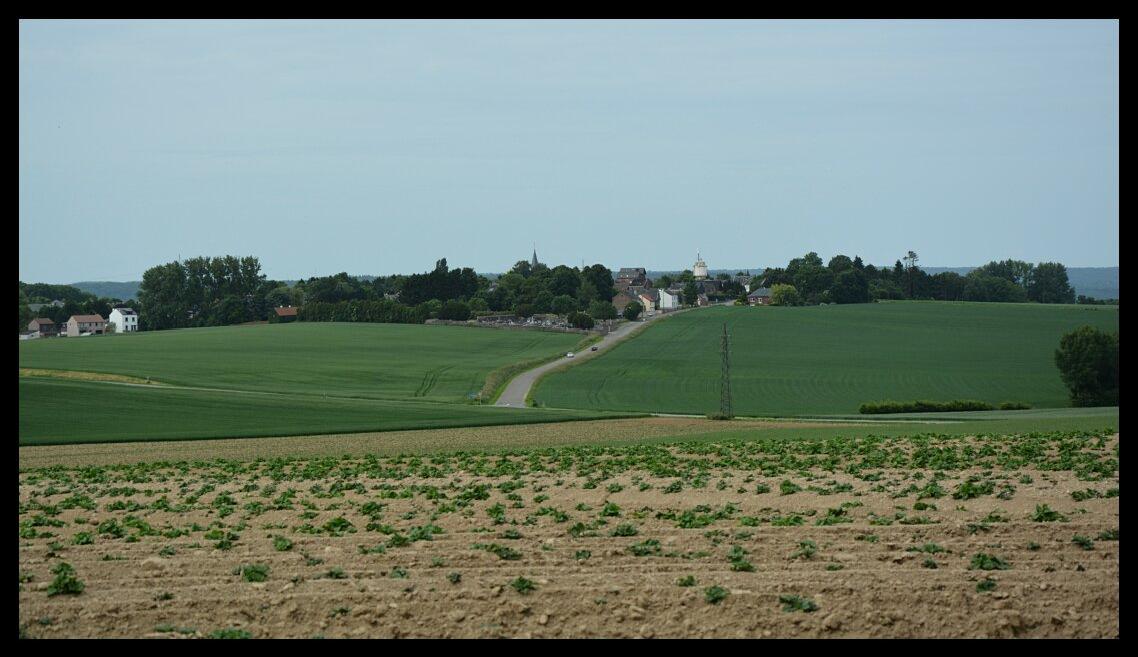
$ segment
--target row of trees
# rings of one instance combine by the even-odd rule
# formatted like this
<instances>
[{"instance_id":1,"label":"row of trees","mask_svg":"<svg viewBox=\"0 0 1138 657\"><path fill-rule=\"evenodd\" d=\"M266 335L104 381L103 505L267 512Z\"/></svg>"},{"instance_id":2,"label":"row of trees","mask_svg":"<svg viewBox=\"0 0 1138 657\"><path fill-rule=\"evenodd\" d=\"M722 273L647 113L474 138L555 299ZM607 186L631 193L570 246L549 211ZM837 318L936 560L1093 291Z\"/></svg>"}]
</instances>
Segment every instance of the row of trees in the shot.
<instances>
[{"instance_id":1,"label":"row of trees","mask_svg":"<svg viewBox=\"0 0 1138 657\"><path fill-rule=\"evenodd\" d=\"M618 311L610 304L615 292L612 271L600 264L579 268L521 261L495 280L476 274L471 268L451 269L443 258L428 273L361 279L342 272L333 276L314 277L291 284L265 278L258 258L227 256L213 258L201 257L154 266L144 273L138 301L126 304L139 309L143 330L233 324L266 319L277 306L314 306L301 317L310 321L333 321L319 318L352 316L396 318L400 323L425 318L465 319L478 312L510 312L524 317L540 313L585 314L594 319L615 319ZM862 303L880 299L922 299L1072 303L1075 298L1062 263L1029 263L1012 260L988 263L964 276L951 272L929 275L918 267L919 256L911 251L891 268L864 264L861 258L836 255L825 264L815 252L791 260L785 268L770 268L752 279L752 285L772 288L773 303L787 305L829 303ZM63 307L44 306L37 314L61 323L74 314L100 314L106 317L119 299L99 299L70 286L20 283L20 322L22 331L32 316L27 304L62 299ZM691 270L674 276L662 275L656 282L659 288L682 282L684 303L694 304L698 291ZM743 296L743 287L727 274L720 274L722 296ZM328 304L351 304L335 310Z\"/></svg>"},{"instance_id":2,"label":"row of trees","mask_svg":"<svg viewBox=\"0 0 1138 657\"><path fill-rule=\"evenodd\" d=\"M256 257L223 256L216 258L200 257L165 264L150 268L144 274L138 296L141 304L140 329L151 330L235 324L265 319L272 308L268 295L274 289L283 286L280 282L267 280Z\"/></svg>"},{"instance_id":3,"label":"row of trees","mask_svg":"<svg viewBox=\"0 0 1138 657\"><path fill-rule=\"evenodd\" d=\"M611 272L600 263L581 269L562 266L553 267L521 261L495 281L475 273L471 268L451 269L445 258L437 261L434 269L425 273L363 279L344 273L298 281L292 285L264 277L258 258L225 256L216 258L202 257L155 266L145 271L139 293L142 329L148 330L232 324L266 319L277 306L296 306L302 308L297 317L303 321L372 321L421 322L431 317L464 320L479 312L509 312L523 316L549 312L565 315L580 311L595 319L614 319L618 314L610 302L615 292Z\"/></svg>"},{"instance_id":4,"label":"row of trees","mask_svg":"<svg viewBox=\"0 0 1138 657\"><path fill-rule=\"evenodd\" d=\"M772 302L787 305L829 303L861 303L883 299L908 299L1007 302L1075 303L1075 294L1069 283L1066 267L1060 263L1029 263L1015 260L993 261L962 276L954 272L943 272L931 275L919 268L919 255L910 250L904 258L897 260L892 268L867 265L857 256L835 255L825 266L817 253L812 252L790 261L786 268L770 268L752 280L752 286L772 288Z\"/></svg>"}]
</instances>

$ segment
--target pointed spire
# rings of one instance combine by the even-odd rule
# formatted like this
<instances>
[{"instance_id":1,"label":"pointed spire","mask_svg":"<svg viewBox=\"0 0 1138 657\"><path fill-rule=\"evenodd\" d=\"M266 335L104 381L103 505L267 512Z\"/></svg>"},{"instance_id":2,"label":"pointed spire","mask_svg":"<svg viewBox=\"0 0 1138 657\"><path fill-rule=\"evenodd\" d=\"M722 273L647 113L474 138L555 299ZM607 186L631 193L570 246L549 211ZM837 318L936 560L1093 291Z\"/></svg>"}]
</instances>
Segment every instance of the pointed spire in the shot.
<instances>
[{"instance_id":1,"label":"pointed spire","mask_svg":"<svg viewBox=\"0 0 1138 657\"><path fill-rule=\"evenodd\" d=\"M536 252L536 244L534 244L534 248L533 253L531 265L535 269L539 263L538 258Z\"/></svg>"}]
</instances>

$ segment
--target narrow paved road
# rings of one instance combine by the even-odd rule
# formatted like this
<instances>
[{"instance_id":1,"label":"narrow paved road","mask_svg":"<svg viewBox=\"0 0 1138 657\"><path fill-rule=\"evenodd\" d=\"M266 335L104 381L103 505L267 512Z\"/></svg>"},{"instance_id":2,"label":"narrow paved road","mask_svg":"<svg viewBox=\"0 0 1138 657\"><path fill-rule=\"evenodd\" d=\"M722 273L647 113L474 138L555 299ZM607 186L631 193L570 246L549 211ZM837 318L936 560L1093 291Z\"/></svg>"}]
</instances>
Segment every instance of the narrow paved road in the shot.
<instances>
[{"instance_id":1,"label":"narrow paved road","mask_svg":"<svg viewBox=\"0 0 1138 657\"><path fill-rule=\"evenodd\" d=\"M546 372L562 366L588 360L597 356L641 329L663 317L669 317L695 308L666 313L657 313L640 321L625 323L614 331L604 336L601 341L595 344L597 351L591 351L591 347L580 353L576 353L572 360L563 356L556 360L527 371L520 374L510 381L495 405L499 406L520 408L525 407L525 400L537 379Z\"/></svg>"}]
</instances>

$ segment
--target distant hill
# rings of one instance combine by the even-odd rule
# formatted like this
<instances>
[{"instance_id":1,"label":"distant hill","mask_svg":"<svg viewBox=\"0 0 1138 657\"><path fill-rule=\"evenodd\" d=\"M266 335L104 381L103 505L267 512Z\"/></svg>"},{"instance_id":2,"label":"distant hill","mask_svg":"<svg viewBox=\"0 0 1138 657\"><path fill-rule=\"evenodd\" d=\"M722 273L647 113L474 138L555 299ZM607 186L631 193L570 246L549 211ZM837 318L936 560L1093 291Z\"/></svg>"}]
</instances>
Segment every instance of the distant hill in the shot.
<instances>
[{"instance_id":1,"label":"distant hill","mask_svg":"<svg viewBox=\"0 0 1138 657\"><path fill-rule=\"evenodd\" d=\"M83 281L69 284L74 287L97 296L124 300L137 299L138 290L141 285L141 281L116 282L110 281Z\"/></svg>"}]
</instances>

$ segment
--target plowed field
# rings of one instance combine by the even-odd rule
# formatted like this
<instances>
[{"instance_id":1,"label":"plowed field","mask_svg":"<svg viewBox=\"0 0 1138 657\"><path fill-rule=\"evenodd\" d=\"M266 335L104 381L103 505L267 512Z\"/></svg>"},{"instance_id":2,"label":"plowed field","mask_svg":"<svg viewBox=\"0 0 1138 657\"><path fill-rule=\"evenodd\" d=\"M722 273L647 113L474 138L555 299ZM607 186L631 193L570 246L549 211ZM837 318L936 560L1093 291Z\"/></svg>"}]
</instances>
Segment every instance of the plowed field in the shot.
<instances>
[{"instance_id":1,"label":"plowed field","mask_svg":"<svg viewBox=\"0 0 1138 657\"><path fill-rule=\"evenodd\" d=\"M386 637L952 636L1111 637L1119 636L1118 435L1074 432L1012 436L780 440L617 447L571 447L507 453L396 457L292 458L21 470L20 475L20 634L35 637L121 636Z\"/></svg>"}]
</instances>

